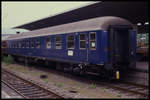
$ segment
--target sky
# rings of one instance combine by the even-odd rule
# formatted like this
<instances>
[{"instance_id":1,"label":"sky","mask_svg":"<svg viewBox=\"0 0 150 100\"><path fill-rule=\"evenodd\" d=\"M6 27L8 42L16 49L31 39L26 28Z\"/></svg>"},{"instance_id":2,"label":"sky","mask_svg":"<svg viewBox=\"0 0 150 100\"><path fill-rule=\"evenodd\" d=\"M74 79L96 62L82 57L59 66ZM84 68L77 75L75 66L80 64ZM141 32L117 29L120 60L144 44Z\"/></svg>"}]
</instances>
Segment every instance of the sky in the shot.
<instances>
[{"instance_id":1,"label":"sky","mask_svg":"<svg viewBox=\"0 0 150 100\"><path fill-rule=\"evenodd\" d=\"M12 28L16 26L22 25L30 22L45 18L51 16L68 11L74 9L91 4L96 2L89 1L87 2L69 2L24 2L9 2L11 1L3 2L5 1L1 2L2 6L2 24L2 29L8 29Z\"/></svg>"}]
</instances>

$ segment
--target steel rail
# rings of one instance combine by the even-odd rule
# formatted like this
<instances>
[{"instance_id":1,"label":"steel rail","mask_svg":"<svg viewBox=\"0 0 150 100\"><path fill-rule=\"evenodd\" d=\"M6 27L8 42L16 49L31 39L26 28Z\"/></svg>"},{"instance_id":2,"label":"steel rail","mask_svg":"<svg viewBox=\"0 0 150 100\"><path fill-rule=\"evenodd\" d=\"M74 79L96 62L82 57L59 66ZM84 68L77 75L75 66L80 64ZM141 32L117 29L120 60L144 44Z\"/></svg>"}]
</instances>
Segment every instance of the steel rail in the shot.
<instances>
[{"instance_id":1,"label":"steel rail","mask_svg":"<svg viewBox=\"0 0 150 100\"><path fill-rule=\"evenodd\" d=\"M148 97L149 94L148 93L139 92L138 89L136 90L136 88L143 88L144 89L144 88L146 89L145 86L144 87L142 87L138 85L137 86L132 84L127 84L126 82L124 85L130 85L124 88L125 87L119 86L119 85L123 85L123 84L118 84L118 86L117 85L113 85L113 84L106 84L109 85L109 87L112 87L112 88L118 89L124 91L124 92L130 92L135 94L141 95L145 97ZM134 88L130 89L130 86L132 87L132 86L134 86ZM147 88L148 89L148 88ZM135 90L134 90L135 89Z\"/></svg>"},{"instance_id":2,"label":"steel rail","mask_svg":"<svg viewBox=\"0 0 150 100\"><path fill-rule=\"evenodd\" d=\"M0 81L3 83L16 92L24 98L28 98L26 96L22 94L13 87L3 80Z\"/></svg>"},{"instance_id":3,"label":"steel rail","mask_svg":"<svg viewBox=\"0 0 150 100\"><path fill-rule=\"evenodd\" d=\"M7 73L7 76L9 74L9 75L13 75L11 77L13 76L15 78L21 79L18 81L25 82L26 84L30 84L31 86L34 86L34 89L36 87L38 90L41 90L46 92L46 95L48 93L48 94L52 94L52 96L56 97L56 98L65 98L61 96L56 94L57 94L49 90L46 89L42 87L39 85L29 81L30 81L26 80L14 74L14 73L12 73L5 70L4 68L2 72L4 72ZM20 94L22 97L24 97L24 98L29 98L29 97L25 96L25 94L23 94L23 93L19 92L20 90L17 89L17 88L16 89L13 87L14 86L9 83L8 82L4 81L4 79L2 79L2 82L4 83L12 89L17 92L17 93ZM29 95L29 92L28 92L28 95ZM5 78L5 77L4 78ZM20 84L19 84L20 85ZM30 91L30 90L29 91ZM33 93L33 92L32 92ZM44 93L44 92L43 92ZM32 94L31 95L32 95ZM47 96L48 96L48 95Z\"/></svg>"}]
</instances>

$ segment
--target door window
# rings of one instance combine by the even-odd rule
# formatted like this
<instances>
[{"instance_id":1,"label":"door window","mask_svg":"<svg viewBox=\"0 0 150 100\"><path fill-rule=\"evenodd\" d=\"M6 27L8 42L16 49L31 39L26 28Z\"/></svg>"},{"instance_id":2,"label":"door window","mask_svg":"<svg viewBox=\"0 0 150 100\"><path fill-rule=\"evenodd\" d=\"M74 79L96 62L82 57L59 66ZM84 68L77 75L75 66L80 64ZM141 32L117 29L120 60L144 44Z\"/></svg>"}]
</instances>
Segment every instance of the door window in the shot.
<instances>
[{"instance_id":1,"label":"door window","mask_svg":"<svg viewBox=\"0 0 150 100\"><path fill-rule=\"evenodd\" d=\"M79 48L82 49L86 49L86 34L80 34L79 37Z\"/></svg>"},{"instance_id":2,"label":"door window","mask_svg":"<svg viewBox=\"0 0 150 100\"><path fill-rule=\"evenodd\" d=\"M96 50L96 32L90 32L90 49L92 50Z\"/></svg>"},{"instance_id":3,"label":"door window","mask_svg":"<svg viewBox=\"0 0 150 100\"><path fill-rule=\"evenodd\" d=\"M46 38L46 47L47 49L51 48L51 40L48 36L48 38Z\"/></svg>"},{"instance_id":4,"label":"door window","mask_svg":"<svg viewBox=\"0 0 150 100\"><path fill-rule=\"evenodd\" d=\"M62 47L62 37L60 36L56 36L55 41L55 48L57 49L61 49Z\"/></svg>"},{"instance_id":5,"label":"door window","mask_svg":"<svg viewBox=\"0 0 150 100\"><path fill-rule=\"evenodd\" d=\"M75 36L73 35L68 35L67 38L67 48L70 49L74 49L75 47Z\"/></svg>"}]
</instances>

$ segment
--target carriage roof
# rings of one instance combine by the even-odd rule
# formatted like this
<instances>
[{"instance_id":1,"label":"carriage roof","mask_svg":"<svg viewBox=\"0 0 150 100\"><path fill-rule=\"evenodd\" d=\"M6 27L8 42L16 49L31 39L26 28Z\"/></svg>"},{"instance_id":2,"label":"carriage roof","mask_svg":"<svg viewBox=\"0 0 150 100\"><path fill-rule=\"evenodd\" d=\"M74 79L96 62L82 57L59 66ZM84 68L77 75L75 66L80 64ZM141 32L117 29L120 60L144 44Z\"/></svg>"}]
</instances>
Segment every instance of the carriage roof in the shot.
<instances>
[{"instance_id":1,"label":"carriage roof","mask_svg":"<svg viewBox=\"0 0 150 100\"><path fill-rule=\"evenodd\" d=\"M64 33L65 34L75 32L89 31L96 30L104 30L106 31L108 29L109 25L133 25L130 22L122 18L118 17L108 16L104 16L106 17L99 17L86 20L84 20L80 21L67 24L64 24L56 26L40 29L32 31L26 32L19 34L14 35L7 38L7 40L17 39L26 38L35 37L49 35L60 34Z\"/></svg>"}]
</instances>

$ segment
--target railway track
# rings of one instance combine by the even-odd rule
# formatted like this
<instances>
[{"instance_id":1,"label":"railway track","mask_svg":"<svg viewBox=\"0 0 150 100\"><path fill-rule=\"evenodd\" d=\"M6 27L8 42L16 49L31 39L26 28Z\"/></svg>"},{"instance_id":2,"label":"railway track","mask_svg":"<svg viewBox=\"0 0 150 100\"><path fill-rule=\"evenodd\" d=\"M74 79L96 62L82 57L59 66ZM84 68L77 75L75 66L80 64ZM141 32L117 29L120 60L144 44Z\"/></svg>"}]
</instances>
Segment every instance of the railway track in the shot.
<instances>
[{"instance_id":1,"label":"railway track","mask_svg":"<svg viewBox=\"0 0 150 100\"><path fill-rule=\"evenodd\" d=\"M123 93L127 93L127 95L133 95L137 96L137 95L141 98L148 98L149 96L149 86L135 83L131 82L127 82L122 80L109 82L104 80L105 81L101 80L95 80L98 78L94 79L89 78L87 81L89 83L96 84L98 86L103 86L109 89L111 88L115 90L118 90ZM81 79L83 80L87 79L86 77L85 79Z\"/></svg>"},{"instance_id":2,"label":"railway track","mask_svg":"<svg viewBox=\"0 0 150 100\"><path fill-rule=\"evenodd\" d=\"M131 82L124 81L122 80L109 82L96 80L95 79L91 81L93 83L97 85L104 86L105 88L105 86L109 88L111 88L117 90L118 90L123 93L127 93L127 95L139 95L140 98L145 98L149 97L149 86L135 83Z\"/></svg>"},{"instance_id":3,"label":"railway track","mask_svg":"<svg viewBox=\"0 0 150 100\"><path fill-rule=\"evenodd\" d=\"M35 99L42 98L49 98L56 99L65 98L61 96L56 94L55 93L44 88L34 83L27 80L20 78L22 77L17 76L14 74L3 69L2 70L2 79L1 81L9 87L15 91L23 97L26 98L37 98Z\"/></svg>"},{"instance_id":4,"label":"railway track","mask_svg":"<svg viewBox=\"0 0 150 100\"><path fill-rule=\"evenodd\" d=\"M109 84L107 84L108 86L122 91L122 92L131 93L134 95L138 95L145 98L149 97L149 86L144 85L140 84L137 84L129 82L119 82L117 83L116 81L115 83Z\"/></svg>"}]
</instances>

